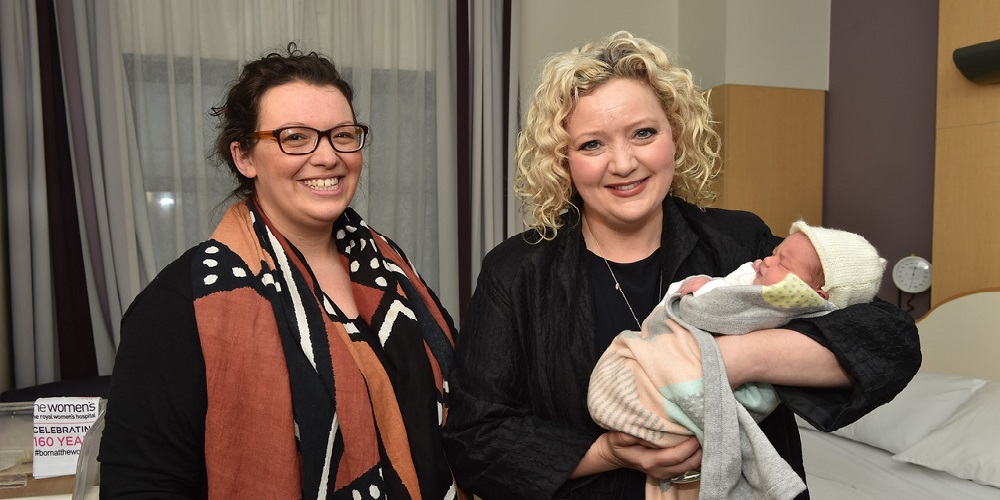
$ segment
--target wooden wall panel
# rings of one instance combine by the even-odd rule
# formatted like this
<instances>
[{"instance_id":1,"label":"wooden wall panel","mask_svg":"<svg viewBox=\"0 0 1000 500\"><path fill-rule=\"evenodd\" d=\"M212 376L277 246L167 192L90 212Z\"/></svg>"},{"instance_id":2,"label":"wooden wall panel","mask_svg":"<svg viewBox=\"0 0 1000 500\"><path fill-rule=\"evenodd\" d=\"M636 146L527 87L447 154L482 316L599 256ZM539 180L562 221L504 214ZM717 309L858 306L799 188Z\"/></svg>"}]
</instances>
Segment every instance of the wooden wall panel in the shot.
<instances>
[{"instance_id":1,"label":"wooden wall panel","mask_svg":"<svg viewBox=\"0 0 1000 500\"><path fill-rule=\"evenodd\" d=\"M822 224L825 98L825 91L739 85L723 85L712 89L710 100L723 144L723 174L716 186L721 195L714 206L751 211L762 217L776 235L784 235L793 221L802 218L814 225Z\"/></svg>"},{"instance_id":2,"label":"wooden wall panel","mask_svg":"<svg viewBox=\"0 0 1000 500\"><path fill-rule=\"evenodd\" d=\"M952 55L955 49L978 43L1000 39L1000 3L996 0L940 0L939 9L937 127L943 128L995 122L1000 121L1000 85L978 85L964 78L953 62Z\"/></svg>"},{"instance_id":3,"label":"wooden wall panel","mask_svg":"<svg viewBox=\"0 0 1000 500\"><path fill-rule=\"evenodd\" d=\"M940 0L938 62L937 126L935 168L931 305L936 305L954 295L982 288L1000 286L1000 205L994 201L1000 191L1000 84L979 85L966 80L955 66L952 59L954 49L976 43L1000 39L1000 2L993 0Z\"/></svg>"},{"instance_id":4,"label":"wooden wall panel","mask_svg":"<svg viewBox=\"0 0 1000 500\"><path fill-rule=\"evenodd\" d=\"M938 129L936 156L932 277L932 305L936 305L948 298L968 291L1000 285L1000 205L996 202L1000 188L1000 121L992 124ZM996 89L1000 94L1000 85Z\"/></svg>"}]
</instances>

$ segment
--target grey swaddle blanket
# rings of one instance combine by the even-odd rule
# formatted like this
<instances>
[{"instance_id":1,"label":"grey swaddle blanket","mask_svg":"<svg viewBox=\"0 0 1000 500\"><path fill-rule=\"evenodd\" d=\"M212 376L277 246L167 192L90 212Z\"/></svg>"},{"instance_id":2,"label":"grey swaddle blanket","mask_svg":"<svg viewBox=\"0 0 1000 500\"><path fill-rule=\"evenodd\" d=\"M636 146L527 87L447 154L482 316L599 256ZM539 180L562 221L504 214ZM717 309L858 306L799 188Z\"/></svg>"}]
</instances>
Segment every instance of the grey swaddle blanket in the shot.
<instances>
[{"instance_id":1,"label":"grey swaddle blanket","mask_svg":"<svg viewBox=\"0 0 1000 500\"><path fill-rule=\"evenodd\" d=\"M734 335L784 325L790 318L823 314L837 307L823 299L791 273L782 283L770 286L746 285L721 287L699 296L668 294L645 320L639 332L623 332L615 339L599 361L591 377L588 404L593 419L605 428L623 431L662 447L672 446L692 435L697 436L703 448L699 499L790 499L805 489L805 485L794 471L778 454L756 423L778 404L773 391L767 384L741 386L735 393L731 390L718 347L710 331ZM668 482L647 478L647 498L678 498L678 490ZM670 330L667 318L677 321L688 333ZM744 405L753 409L753 416Z\"/></svg>"}]
</instances>

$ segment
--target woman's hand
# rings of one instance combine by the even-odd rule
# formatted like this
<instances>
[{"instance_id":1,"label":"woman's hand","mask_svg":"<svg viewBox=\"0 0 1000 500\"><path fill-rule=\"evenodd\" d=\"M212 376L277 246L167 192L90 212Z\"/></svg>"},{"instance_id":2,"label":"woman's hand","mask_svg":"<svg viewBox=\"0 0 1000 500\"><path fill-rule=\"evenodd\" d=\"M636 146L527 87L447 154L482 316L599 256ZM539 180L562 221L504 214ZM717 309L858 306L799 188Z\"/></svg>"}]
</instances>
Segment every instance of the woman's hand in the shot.
<instances>
[{"instance_id":1,"label":"woman's hand","mask_svg":"<svg viewBox=\"0 0 1000 500\"><path fill-rule=\"evenodd\" d=\"M569 477L574 478L621 468L629 468L638 470L658 479L666 479L700 467L702 456L701 448L696 438L691 437L672 447L658 448L643 440L625 433L616 431L609 431L599 437L584 456Z\"/></svg>"},{"instance_id":2,"label":"woman's hand","mask_svg":"<svg viewBox=\"0 0 1000 500\"><path fill-rule=\"evenodd\" d=\"M689 470L699 468L701 463L702 453L700 445L696 438L691 437L672 447L666 448L658 448L645 441L626 433L615 431L611 431L601 436L603 438L602 451L606 460L614 464L619 468L626 467L638 470L658 479L664 479L675 476ZM597 443L602 443L600 437Z\"/></svg>"}]
</instances>

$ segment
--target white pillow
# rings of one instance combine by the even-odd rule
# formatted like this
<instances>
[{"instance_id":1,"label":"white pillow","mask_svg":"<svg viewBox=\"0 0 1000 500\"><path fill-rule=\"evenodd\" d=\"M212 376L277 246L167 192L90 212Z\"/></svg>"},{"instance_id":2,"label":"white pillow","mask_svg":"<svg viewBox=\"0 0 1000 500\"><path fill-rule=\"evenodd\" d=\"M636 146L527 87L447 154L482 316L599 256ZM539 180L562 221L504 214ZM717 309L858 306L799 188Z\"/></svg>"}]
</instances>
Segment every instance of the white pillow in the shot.
<instances>
[{"instance_id":1,"label":"white pillow","mask_svg":"<svg viewBox=\"0 0 1000 500\"><path fill-rule=\"evenodd\" d=\"M832 433L895 453L902 451L913 445L947 420L974 392L985 384L985 380L961 376L930 373L917 373L907 386L891 401L877 408L857 421Z\"/></svg>"},{"instance_id":2,"label":"white pillow","mask_svg":"<svg viewBox=\"0 0 1000 500\"><path fill-rule=\"evenodd\" d=\"M955 414L942 425L911 447L895 455L894 459L920 465L945 472L963 479L968 479L980 484L1000 487L1000 433L996 432L997 420L1000 415L1000 382L991 381L975 393L972 397L959 407Z\"/></svg>"}]
</instances>

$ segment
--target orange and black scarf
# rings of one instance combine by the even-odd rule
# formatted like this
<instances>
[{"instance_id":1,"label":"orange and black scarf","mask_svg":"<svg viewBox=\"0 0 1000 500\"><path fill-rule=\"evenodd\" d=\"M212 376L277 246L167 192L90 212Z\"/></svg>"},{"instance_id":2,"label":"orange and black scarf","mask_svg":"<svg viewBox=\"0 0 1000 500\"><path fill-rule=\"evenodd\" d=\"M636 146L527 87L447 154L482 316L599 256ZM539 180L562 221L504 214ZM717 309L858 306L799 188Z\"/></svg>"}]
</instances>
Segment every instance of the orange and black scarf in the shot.
<instances>
[{"instance_id":1,"label":"orange and black scarf","mask_svg":"<svg viewBox=\"0 0 1000 500\"><path fill-rule=\"evenodd\" d=\"M348 208L335 224L334 235L344 267L349 271L360 318L349 320L321 290L312 271L296 248L277 232L251 200L231 206L210 239L201 245L194 262L195 311L206 367L208 402L205 442L207 479L210 498L455 498L458 494L440 443L439 430L446 415L447 378L452 366L455 331L448 315L396 245L370 229L357 213Z\"/></svg>"}]
</instances>

